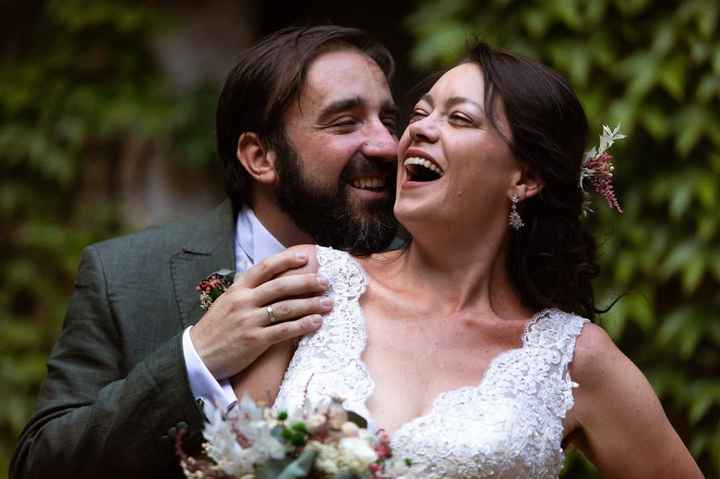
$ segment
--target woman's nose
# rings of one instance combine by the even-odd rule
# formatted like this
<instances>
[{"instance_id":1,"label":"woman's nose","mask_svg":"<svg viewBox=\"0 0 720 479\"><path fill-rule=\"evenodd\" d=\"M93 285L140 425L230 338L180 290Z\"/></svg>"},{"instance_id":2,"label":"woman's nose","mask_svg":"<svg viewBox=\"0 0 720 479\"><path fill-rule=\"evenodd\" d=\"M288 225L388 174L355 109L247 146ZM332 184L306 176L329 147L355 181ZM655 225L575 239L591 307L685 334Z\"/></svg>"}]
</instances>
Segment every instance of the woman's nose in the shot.
<instances>
[{"instance_id":1,"label":"woman's nose","mask_svg":"<svg viewBox=\"0 0 720 479\"><path fill-rule=\"evenodd\" d=\"M408 126L411 139L416 142L427 142L431 143L437 140L438 136L438 130L434 120L429 115L413 122Z\"/></svg>"}]
</instances>

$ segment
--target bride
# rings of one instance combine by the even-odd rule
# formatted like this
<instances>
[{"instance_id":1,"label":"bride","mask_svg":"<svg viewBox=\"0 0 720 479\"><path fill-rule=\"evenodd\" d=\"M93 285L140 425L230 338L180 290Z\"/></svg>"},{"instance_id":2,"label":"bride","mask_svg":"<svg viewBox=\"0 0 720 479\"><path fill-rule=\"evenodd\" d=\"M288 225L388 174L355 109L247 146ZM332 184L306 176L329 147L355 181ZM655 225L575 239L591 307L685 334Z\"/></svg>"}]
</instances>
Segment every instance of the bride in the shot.
<instances>
[{"instance_id":1,"label":"bride","mask_svg":"<svg viewBox=\"0 0 720 479\"><path fill-rule=\"evenodd\" d=\"M317 258L318 271L329 279L334 308L315 334L270 352L262 363L233 380L235 391L265 398L268 390L277 392L276 406L291 408L329 396L342 397L346 407L367 418L370 427L390 432L395 455L411 458L421 478L553 478L559 475L567 445L577 446L597 467L604 478L695 478L703 476L670 424L645 377L600 328L587 320L595 315L591 280L596 276L595 243L581 223L583 194L578 186L588 124L581 105L564 79L544 66L478 44L464 62L446 72L414 107L400 143L395 214L413 238L404 249L360 258L322 247L300 246Z\"/></svg>"}]
</instances>

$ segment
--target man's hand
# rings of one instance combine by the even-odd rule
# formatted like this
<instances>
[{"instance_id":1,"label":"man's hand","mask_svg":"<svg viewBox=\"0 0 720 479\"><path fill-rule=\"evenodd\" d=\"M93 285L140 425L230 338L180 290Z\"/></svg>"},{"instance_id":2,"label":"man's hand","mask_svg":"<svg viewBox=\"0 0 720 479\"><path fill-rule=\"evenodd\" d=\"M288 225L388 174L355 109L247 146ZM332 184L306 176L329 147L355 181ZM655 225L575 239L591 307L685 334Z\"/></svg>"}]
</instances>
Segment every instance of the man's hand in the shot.
<instances>
[{"instance_id":1,"label":"man's hand","mask_svg":"<svg viewBox=\"0 0 720 479\"><path fill-rule=\"evenodd\" d=\"M189 332L194 348L210 372L219 380L233 376L244 369L274 344L307 334L317 329L321 324L321 315L332 310L332 304L328 298L320 296L328 287L327 280L314 273L306 272L317 263L313 259L308 266L308 253L314 254L314 247L294 247L262 261L246 272L239 275L231 287L215 301L207 312ZM280 275L291 270L296 274ZM272 306L272 313L268 312L267 306Z\"/></svg>"}]
</instances>

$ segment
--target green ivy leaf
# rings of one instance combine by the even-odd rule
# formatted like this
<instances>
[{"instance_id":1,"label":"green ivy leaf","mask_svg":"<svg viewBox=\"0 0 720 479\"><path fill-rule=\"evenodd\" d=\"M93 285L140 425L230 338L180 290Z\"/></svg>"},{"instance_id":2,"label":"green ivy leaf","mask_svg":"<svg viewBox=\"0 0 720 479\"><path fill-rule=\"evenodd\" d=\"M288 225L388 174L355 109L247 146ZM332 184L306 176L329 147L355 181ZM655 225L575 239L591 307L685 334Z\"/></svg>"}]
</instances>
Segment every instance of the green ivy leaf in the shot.
<instances>
[{"instance_id":1,"label":"green ivy leaf","mask_svg":"<svg viewBox=\"0 0 720 479\"><path fill-rule=\"evenodd\" d=\"M682 277L684 292L689 295L696 290L705 271L706 263L704 255L697 255L690 259L690 261L685 265Z\"/></svg>"},{"instance_id":2,"label":"green ivy leaf","mask_svg":"<svg viewBox=\"0 0 720 479\"><path fill-rule=\"evenodd\" d=\"M687 70L687 57L680 55L675 55L671 60L663 65L659 77L660 82L665 88L675 99L679 101L683 99L685 95L685 86L686 82L685 77Z\"/></svg>"}]
</instances>

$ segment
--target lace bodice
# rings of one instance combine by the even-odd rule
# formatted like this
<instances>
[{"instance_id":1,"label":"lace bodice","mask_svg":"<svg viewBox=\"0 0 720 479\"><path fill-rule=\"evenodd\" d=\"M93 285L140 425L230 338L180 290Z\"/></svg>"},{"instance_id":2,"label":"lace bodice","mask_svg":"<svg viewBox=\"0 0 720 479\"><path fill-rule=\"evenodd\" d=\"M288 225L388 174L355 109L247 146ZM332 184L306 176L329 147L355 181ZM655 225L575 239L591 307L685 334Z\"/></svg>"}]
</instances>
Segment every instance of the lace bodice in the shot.
<instances>
[{"instance_id":1,"label":"lace bodice","mask_svg":"<svg viewBox=\"0 0 720 479\"><path fill-rule=\"evenodd\" d=\"M405 423L392 435L391 441L395 457L410 458L420 478L557 478L564 459L561 443L563 436L563 419L573 404L572 388L577 385L571 381L568 370L577 337L587 319L550 308L536 315L526 326L521 347L503 352L491 362L480 383L445 392L436 398L429 413ZM374 383L361 357L367 343L367 331L359 300L367 285L367 277L360 265L348 254L328 248L317 247L320 272L330 280L328 294L334 299L334 309L325 319L319 330L301 340L286 372L275 405L290 410L301 407L306 398L312 403L334 396L344 398L344 406L366 418L371 429L375 425L365 403L374 391Z\"/></svg>"}]
</instances>

